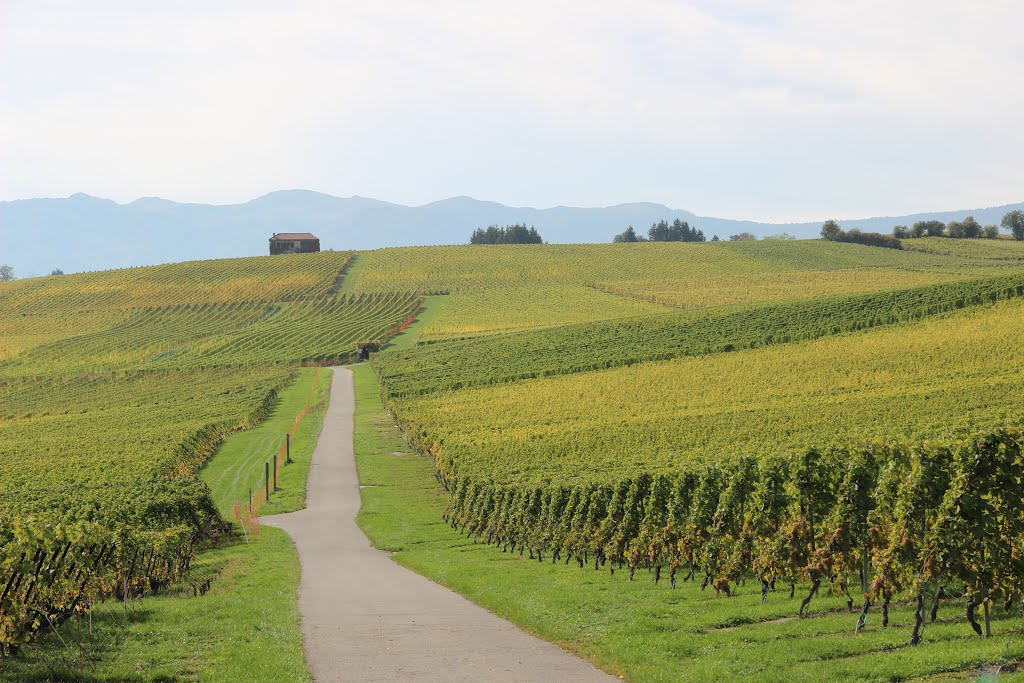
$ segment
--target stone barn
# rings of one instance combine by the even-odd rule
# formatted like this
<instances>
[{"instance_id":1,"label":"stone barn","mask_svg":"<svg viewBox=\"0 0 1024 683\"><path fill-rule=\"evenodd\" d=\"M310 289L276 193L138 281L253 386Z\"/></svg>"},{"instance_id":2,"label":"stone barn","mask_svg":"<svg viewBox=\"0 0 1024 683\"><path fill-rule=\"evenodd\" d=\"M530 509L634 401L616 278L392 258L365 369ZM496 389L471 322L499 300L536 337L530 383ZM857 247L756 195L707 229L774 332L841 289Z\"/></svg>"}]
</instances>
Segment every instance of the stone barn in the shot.
<instances>
[{"instance_id":1,"label":"stone barn","mask_svg":"<svg viewBox=\"0 0 1024 683\"><path fill-rule=\"evenodd\" d=\"M320 245L319 238L310 233L276 233L269 239L270 255L300 253L311 253L320 251Z\"/></svg>"}]
</instances>

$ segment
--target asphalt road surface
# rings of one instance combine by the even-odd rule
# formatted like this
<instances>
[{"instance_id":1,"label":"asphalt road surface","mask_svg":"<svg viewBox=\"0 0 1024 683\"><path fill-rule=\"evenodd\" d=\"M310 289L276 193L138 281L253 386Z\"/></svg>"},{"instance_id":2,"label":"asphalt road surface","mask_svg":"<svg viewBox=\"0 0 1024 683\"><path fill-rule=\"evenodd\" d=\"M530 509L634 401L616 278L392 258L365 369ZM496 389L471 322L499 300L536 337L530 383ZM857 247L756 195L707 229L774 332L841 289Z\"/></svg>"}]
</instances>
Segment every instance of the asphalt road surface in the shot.
<instances>
[{"instance_id":1,"label":"asphalt road surface","mask_svg":"<svg viewBox=\"0 0 1024 683\"><path fill-rule=\"evenodd\" d=\"M316 681L600 681L617 680L554 645L525 633L507 621L392 561L388 553L373 548L354 520L361 503L353 451L353 422L354 398L351 371L335 367L329 410L311 462L306 510L265 518L263 523L284 529L296 542L301 564L299 606L309 667Z\"/></svg>"}]
</instances>

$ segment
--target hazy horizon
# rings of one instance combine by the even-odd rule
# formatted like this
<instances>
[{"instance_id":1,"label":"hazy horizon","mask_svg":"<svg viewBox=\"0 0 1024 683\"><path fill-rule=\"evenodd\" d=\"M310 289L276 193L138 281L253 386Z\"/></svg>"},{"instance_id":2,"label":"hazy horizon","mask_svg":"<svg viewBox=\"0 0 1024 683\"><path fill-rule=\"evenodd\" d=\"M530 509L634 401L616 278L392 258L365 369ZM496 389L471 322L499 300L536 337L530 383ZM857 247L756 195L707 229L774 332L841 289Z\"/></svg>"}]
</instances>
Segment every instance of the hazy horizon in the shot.
<instances>
[{"instance_id":1,"label":"hazy horizon","mask_svg":"<svg viewBox=\"0 0 1024 683\"><path fill-rule=\"evenodd\" d=\"M28 197L9 200L0 199L0 203L41 199L70 199L80 194L96 199L111 201L120 206L127 206L146 200L159 200L181 205L195 205L219 207L240 206L280 193L312 193L338 199L360 199L409 208L421 208L453 200L468 199L478 202L498 204L506 208L544 211L552 209L604 209L632 205L658 205L670 210L691 213L699 217L751 222L767 225L775 224L785 226L797 223L813 223L831 219L842 221L854 221L872 219L900 218L904 216L949 213L986 209L1020 204L1019 200L991 205L974 205L967 207L942 207L924 208L900 214L867 213L847 216L827 214L816 214L807 218L788 220L774 220L758 217L741 217L730 215L706 215L685 206L673 206L654 201L642 200L627 201L614 204L583 206L563 203L543 206L509 205L488 198L462 194L438 198L419 204L405 204L385 198L360 195L339 195L306 188L293 187L276 189L241 200L218 202L205 202L154 195L141 195L120 201L111 197L100 196L81 191L62 196L46 196Z\"/></svg>"},{"instance_id":2,"label":"hazy horizon","mask_svg":"<svg viewBox=\"0 0 1024 683\"><path fill-rule=\"evenodd\" d=\"M518 207L603 206L648 201L701 214L783 224L827 217L891 216L969 206L997 206L1020 201L1024 47L1017 35L1024 6L1004 0L971 5L917 1L894 5L877 1L836 6L793 0L766 7L750 0L616 3L518 3L515 8L458 1L441 5L401 2L378 6L355 3L186 2L154 9L121 0L89 4L7 2L0 11L0 201L82 193L126 203L147 195L194 203L236 204L281 188L304 188L336 196L362 196L414 207L461 195Z\"/></svg>"}]
</instances>

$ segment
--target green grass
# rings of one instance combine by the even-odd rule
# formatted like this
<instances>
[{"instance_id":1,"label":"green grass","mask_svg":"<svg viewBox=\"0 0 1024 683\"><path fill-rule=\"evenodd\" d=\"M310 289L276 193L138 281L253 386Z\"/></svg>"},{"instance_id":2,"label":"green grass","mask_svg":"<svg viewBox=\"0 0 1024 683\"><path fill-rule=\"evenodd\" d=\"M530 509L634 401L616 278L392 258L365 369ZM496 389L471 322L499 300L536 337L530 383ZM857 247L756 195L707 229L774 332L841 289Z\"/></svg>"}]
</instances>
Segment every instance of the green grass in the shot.
<instances>
[{"instance_id":1,"label":"green grass","mask_svg":"<svg viewBox=\"0 0 1024 683\"><path fill-rule=\"evenodd\" d=\"M610 672L641 681L716 680L902 680L956 671L954 678L969 679L987 664L1024 659L1024 637L1016 620L1002 617L993 624L995 637L985 641L974 637L962 616L962 604L952 601L940 611L940 621L925 628L925 643L915 649L908 646L913 609L901 604L891 611L891 628L880 629L877 609L871 613L867 631L853 635L856 614L846 613L845 600L833 596L817 598L811 603L814 618L794 621L799 599L788 599L788 590L771 594L762 608L757 588L749 583L732 598L719 597L688 582L671 591L666 580L656 586L644 570L630 583L627 572L608 572L539 562L466 539L440 519L449 499L435 481L433 462L413 454L381 404L378 382L370 366L355 367L356 412L354 442L363 500L358 522L376 547L394 552L394 560L450 588L526 629L580 654Z\"/></svg>"},{"instance_id":2,"label":"green grass","mask_svg":"<svg viewBox=\"0 0 1024 683\"><path fill-rule=\"evenodd\" d=\"M421 309L414 323L401 332L390 338L384 348L389 349L404 350L412 348L420 341L423 329L433 323L439 316L446 302L446 297L439 295L425 296Z\"/></svg>"},{"instance_id":3,"label":"green grass","mask_svg":"<svg viewBox=\"0 0 1024 683\"><path fill-rule=\"evenodd\" d=\"M168 593L129 602L127 627L124 604L111 600L93 607L91 637L88 615L77 616L60 628L61 639L51 635L0 665L0 681L239 681L308 681L296 597L299 574L298 560L293 544L283 531L266 527L250 545L239 538L220 547L200 553L193 565L193 582L214 578L206 596L193 597L191 585L176 586ZM81 632L81 650L77 644Z\"/></svg>"},{"instance_id":4,"label":"green grass","mask_svg":"<svg viewBox=\"0 0 1024 683\"><path fill-rule=\"evenodd\" d=\"M60 628L60 638L51 635L24 650L20 657L4 661L0 681L194 681L310 681L306 667L297 604L299 566L294 544L283 531L263 525L260 535L247 544L240 535L197 555L190 578L165 594L129 602L127 624L123 605L114 600L95 606L92 613L93 636L88 634L88 616L78 617ZM232 501L245 499L249 482L262 477L263 462L276 452L298 412L304 407L316 369L301 369L297 380L281 392L275 408L258 427L230 435L201 472L223 514L230 518ZM305 503L305 484L312 455L327 407L332 370L322 369L312 403L320 406L306 416L292 442L293 465L282 468L277 491L261 509L263 515L301 509ZM202 583L212 577L211 589L205 596L194 597L191 587ZM83 634L81 652L77 644L79 629Z\"/></svg>"},{"instance_id":5,"label":"green grass","mask_svg":"<svg viewBox=\"0 0 1024 683\"><path fill-rule=\"evenodd\" d=\"M200 475L210 487L219 510L226 519L232 519L232 506L234 502L247 503L250 489L255 492L264 485L264 464L272 458L285 441L285 435L292 426L296 416L304 407L316 372L316 368L302 368L295 382L279 394L278 403L269 416L256 427L233 435L223 443L216 453L201 470ZM328 404L332 370L321 369L311 405L317 406L302 421L291 445L291 453L293 464L282 468L278 480L278 490L260 510L263 515L295 511L305 506L305 485L312 455Z\"/></svg>"}]
</instances>

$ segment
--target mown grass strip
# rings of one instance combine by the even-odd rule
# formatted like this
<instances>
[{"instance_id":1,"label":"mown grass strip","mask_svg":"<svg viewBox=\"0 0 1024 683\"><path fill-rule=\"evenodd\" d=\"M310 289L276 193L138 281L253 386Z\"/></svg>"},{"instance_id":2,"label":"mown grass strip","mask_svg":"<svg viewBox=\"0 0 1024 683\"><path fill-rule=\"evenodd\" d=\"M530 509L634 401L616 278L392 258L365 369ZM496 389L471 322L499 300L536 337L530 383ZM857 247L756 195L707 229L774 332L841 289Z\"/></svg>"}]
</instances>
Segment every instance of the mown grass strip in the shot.
<instances>
[{"instance_id":1,"label":"mown grass strip","mask_svg":"<svg viewBox=\"0 0 1024 683\"><path fill-rule=\"evenodd\" d=\"M297 379L287 388L280 392L276 406L264 421L254 428L235 434L225 441L199 473L210 487L219 511L227 519L231 519L233 502L246 503L250 489L254 491L263 485L264 464L272 459L285 441L285 435L294 423L296 415L305 407L316 372L316 368L303 368L298 371ZM275 514L301 509L305 503L305 485L313 450L321 429L328 402L332 371L322 368L311 403L316 409L305 415L292 442L292 464L282 468L278 481L278 490L261 509L261 514Z\"/></svg>"}]
</instances>

